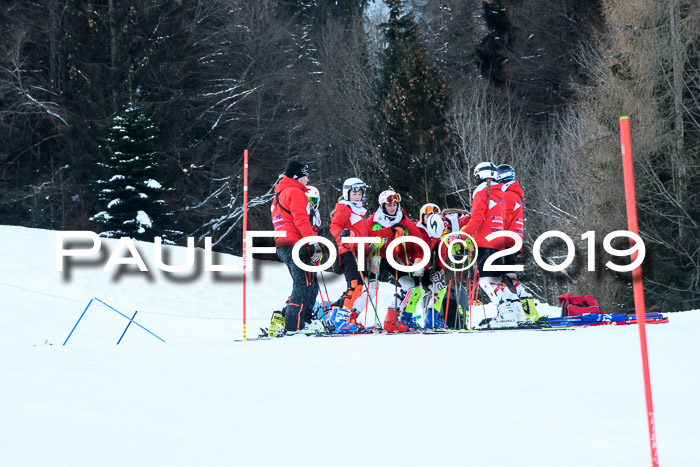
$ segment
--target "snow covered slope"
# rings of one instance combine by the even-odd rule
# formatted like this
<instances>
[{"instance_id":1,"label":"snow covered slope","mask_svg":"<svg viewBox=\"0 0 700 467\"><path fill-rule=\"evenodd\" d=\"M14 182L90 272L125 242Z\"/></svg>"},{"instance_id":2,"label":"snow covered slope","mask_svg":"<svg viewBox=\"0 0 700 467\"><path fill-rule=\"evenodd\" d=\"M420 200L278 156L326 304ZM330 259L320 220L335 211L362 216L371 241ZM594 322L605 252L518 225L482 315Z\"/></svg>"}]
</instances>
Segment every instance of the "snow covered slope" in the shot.
<instances>
[{"instance_id":1,"label":"snow covered slope","mask_svg":"<svg viewBox=\"0 0 700 467\"><path fill-rule=\"evenodd\" d=\"M6 466L309 465L637 466L650 464L638 331L635 326L611 326L556 332L502 332L462 335L357 336L338 338L290 337L273 341L234 342L242 333L240 274L197 271L178 278L156 270L152 244L137 244L152 274L103 272L104 263L71 267L67 275L56 271L55 232L0 225L0 417L0 465ZM700 377L698 373L700 310L670 315L670 324L647 326L660 466L699 466ZM248 283L248 336L255 335L289 294L291 282L282 264L256 261L258 277ZM130 316L138 309L136 321L165 341L133 325L119 346L115 346L128 320L94 301L66 345L62 345L87 304L94 296ZM330 296L336 299L345 287L344 279L325 274ZM185 262L185 248L168 247L170 265ZM241 264L241 259L221 254L215 264ZM393 291L384 286L379 302L386 304ZM111 253L117 241L102 240Z\"/></svg>"}]
</instances>

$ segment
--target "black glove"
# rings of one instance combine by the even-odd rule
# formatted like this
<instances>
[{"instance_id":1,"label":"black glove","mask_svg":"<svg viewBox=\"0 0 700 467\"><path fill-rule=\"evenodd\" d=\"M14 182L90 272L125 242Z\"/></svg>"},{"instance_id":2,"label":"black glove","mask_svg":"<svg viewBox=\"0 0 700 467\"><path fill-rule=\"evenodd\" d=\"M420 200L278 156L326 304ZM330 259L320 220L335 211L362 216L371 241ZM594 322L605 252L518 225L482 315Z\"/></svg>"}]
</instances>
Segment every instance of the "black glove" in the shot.
<instances>
[{"instance_id":1,"label":"black glove","mask_svg":"<svg viewBox=\"0 0 700 467\"><path fill-rule=\"evenodd\" d=\"M430 273L430 278L431 282L436 283L442 283L443 279L443 270L437 270Z\"/></svg>"},{"instance_id":2,"label":"black glove","mask_svg":"<svg viewBox=\"0 0 700 467\"><path fill-rule=\"evenodd\" d=\"M397 224L391 226L392 233L393 232L397 232L395 231L399 228L401 228L403 233L405 233L407 230L405 226L401 223L397 223Z\"/></svg>"},{"instance_id":3,"label":"black glove","mask_svg":"<svg viewBox=\"0 0 700 467\"><path fill-rule=\"evenodd\" d=\"M341 239L350 235L350 229L348 228L346 228L342 230L339 236Z\"/></svg>"}]
</instances>

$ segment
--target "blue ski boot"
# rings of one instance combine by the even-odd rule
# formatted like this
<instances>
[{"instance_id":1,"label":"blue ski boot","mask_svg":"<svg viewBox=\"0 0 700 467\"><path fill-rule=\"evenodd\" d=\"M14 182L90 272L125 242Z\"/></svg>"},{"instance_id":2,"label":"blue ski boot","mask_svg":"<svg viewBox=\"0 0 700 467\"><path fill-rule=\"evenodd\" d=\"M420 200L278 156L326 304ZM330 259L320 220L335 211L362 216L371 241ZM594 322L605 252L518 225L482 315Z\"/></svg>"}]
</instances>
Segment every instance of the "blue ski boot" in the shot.
<instances>
[{"instance_id":1,"label":"blue ski boot","mask_svg":"<svg viewBox=\"0 0 700 467\"><path fill-rule=\"evenodd\" d=\"M363 328L355 322L358 315L356 312L351 312L342 308L338 308L333 310L333 320L334 332L339 333L356 333L361 332Z\"/></svg>"},{"instance_id":2,"label":"blue ski boot","mask_svg":"<svg viewBox=\"0 0 700 467\"><path fill-rule=\"evenodd\" d=\"M399 321L404 324L405 324L409 331L412 330L418 329L418 325L415 318L414 314L404 311L399 315Z\"/></svg>"},{"instance_id":3,"label":"blue ski boot","mask_svg":"<svg viewBox=\"0 0 700 467\"><path fill-rule=\"evenodd\" d=\"M441 329L445 327L444 319L439 316L439 312L429 309L427 309L425 317L425 329Z\"/></svg>"}]
</instances>

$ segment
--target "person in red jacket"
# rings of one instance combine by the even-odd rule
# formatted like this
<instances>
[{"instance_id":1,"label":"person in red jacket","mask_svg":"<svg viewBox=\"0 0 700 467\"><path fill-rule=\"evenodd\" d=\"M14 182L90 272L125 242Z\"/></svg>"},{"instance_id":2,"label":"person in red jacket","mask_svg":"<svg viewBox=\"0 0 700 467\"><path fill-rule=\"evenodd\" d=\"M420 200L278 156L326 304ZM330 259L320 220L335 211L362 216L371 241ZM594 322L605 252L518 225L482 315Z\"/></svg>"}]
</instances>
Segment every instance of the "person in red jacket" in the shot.
<instances>
[{"instance_id":1,"label":"person in red jacket","mask_svg":"<svg viewBox=\"0 0 700 467\"><path fill-rule=\"evenodd\" d=\"M275 237L276 252L279 258L287 266L293 281L292 293L284 314L284 327L288 333L303 329L308 332L320 332L325 329L320 321L313 319L312 313L319 290L316 273L304 271L295 264L292 258L292 250L295 243L303 238L317 235L310 220L311 208L306 191L309 178L308 166L296 161L290 161L287 166L284 175L274 189L275 197L272 203L272 221L275 231L286 231L286 237ZM321 249L317 242L303 246L299 253L300 259L306 263L311 264L318 261L321 255ZM271 328L281 320L273 314Z\"/></svg>"},{"instance_id":2,"label":"person in red jacket","mask_svg":"<svg viewBox=\"0 0 700 467\"><path fill-rule=\"evenodd\" d=\"M419 233L418 237L422 239L429 246L430 252L430 258L427 265L421 270L416 271L413 275L409 290L400 306L402 313L409 308L409 303L419 303L418 297L422 297L422 304L424 312L424 322L425 328L444 328L444 319L439 317L440 309L442 302L440 292L444 290L444 264L439 258L439 250L442 249L444 258L445 248L441 238L447 226L446 220L442 217L440 208L436 204L428 203L420 208L419 220L416 224ZM411 260L414 264L421 261L425 253L418 245L411 245L410 254Z\"/></svg>"},{"instance_id":3,"label":"person in red jacket","mask_svg":"<svg viewBox=\"0 0 700 467\"><path fill-rule=\"evenodd\" d=\"M521 322L526 320L517 295L509 291L501 281L498 272L484 270L485 263L488 258L505 248L504 237L489 240L485 239L490 233L503 231L505 212L504 195L501 184L497 182L498 172L497 167L489 162L483 162L474 167L473 180L476 185L473 195L471 216L460 223L461 230L473 237L477 245L477 269L480 277L479 286L496 306L499 314L492 325L507 326L516 326ZM502 265L502 258L498 258L491 264L496 265Z\"/></svg>"},{"instance_id":4,"label":"person in red jacket","mask_svg":"<svg viewBox=\"0 0 700 467\"><path fill-rule=\"evenodd\" d=\"M399 283L400 289L396 294L393 305L389 307L384 324L385 331L404 331L418 327L413 314L403 312L405 308L400 306L404 300L408 291L416 282L412 274L396 270L387 260L387 246L389 242L385 241L375 246L370 255L370 270L375 276L383 273L387 274ZM397 228L401 230L398 234L405 234L419 238L421 234L416 225L409 217L405 209L400 206L401 196L393 190L384 190L378 197L378 209L367 221L369 228L374 231L389 228ZM413 264L411 257L413 249L416 245L412 243L404 243L397 246L393 251L393 260L402 265L409 265ZM370 291L376 288L376 280L370 282Z\"/></svg>"},{"instance_id":5,"label":"person in red jacket","mask_svg":"<svg viewBox=\"0 0 700 467\"><path fill-rule=\"evenodd\" d=\"M497 181L502 184L501 190L504 194L505 209L504 230L509 230L519 235L522 241L524 238L524 226L523 203L524 193L518 181L515 180L515 171L509 164L502 164L497 167L498 171L498 176ZM506 272L502 277L504 281L511 290L519 296L522 307L526 314L528 321L533 322L537 321L539 317L535 307L533 297L527 292L522 284L519 280L515 272ZM516 265L519 254L522 250L518 252L505 256L503 261L505 265ZM510 247L514 245L513 241L507 239L506 246Z\"/></svg>"},{"instance_id":6,"label":"person in red jacket","mask_svg":"<svg viewBox=\"0 0 700 467\"><path fill-rule=\"evenodd\" d=\"M347 283L347 290L332 309L329 320L337 332L360 332L361 328L356 320L362 310L357 307L364 307L364 300L358 301L364 290L364 273L359 270L354 247L350 244L343 243L342 238L351 236L360 237L384 237L391 236L397 227L372 230L368 225L366 216L368 211L364 206L365 194L368 187L360 178L349 178L343 183L342 196L338 201L332 215L330 230L338 246L339 261ZM365 246L365 251L370 250Z\"/></svg>"}]
</instances>

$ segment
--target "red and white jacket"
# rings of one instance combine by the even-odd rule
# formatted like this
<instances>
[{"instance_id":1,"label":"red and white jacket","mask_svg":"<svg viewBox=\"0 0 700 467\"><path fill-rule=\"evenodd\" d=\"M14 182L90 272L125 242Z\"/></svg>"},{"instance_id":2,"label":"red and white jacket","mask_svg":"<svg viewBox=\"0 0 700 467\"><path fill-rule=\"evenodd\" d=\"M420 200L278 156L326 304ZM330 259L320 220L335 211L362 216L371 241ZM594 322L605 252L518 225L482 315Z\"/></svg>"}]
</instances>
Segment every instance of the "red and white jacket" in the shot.
<instances>
[{"instance_id":1,"label":"red and white jacket","mask_svg":"<svg viewBox=\"0 0 700 467\"><path fill-rule=\"evenodd\" d=\"M286 237L275 237L275 247L293 245L302 238L317 235L310 220L310 206L306 192L306 187L298 181L285 175L275 188L275 198L272 203L271 214L273 226L276 231L287 231Z\"/></svg>"},{"instance_id":2,"label":"red and white jacket","mask_svg":"<svg viewBox=\"0 0 700 467\"><path fill-rule=\"evenodd\" d=\"M407 235L420 237L421 235L414 222L409 218L405 209L400 208L394 216L390 216L385 213L381 207L367 220L368 229L372 230L376 225L381 227L374 232L382 231L386 232L389 227L389 233L380 236L387 238L391 236L391 232L390 227L400 223L408 230ZM406 261L410 259L406 257L407 252L410 257L410 247L414 244L407 244L408 249L405 253L403 249L398 247L394 249L394 257L402 263L406 263ZM380 252L382 258L386 258L386 247L389 242L385 242L382 246Z\"/></svg>"},{"instance_id":3,"label":"red and white jacket","mask_svg":"<svg viewBox=\"0 0 700 467\"><path fill-rule=\"evenodd\" d=\"M472 236L476 242L479 248L489 248L501 250L505 248L504 238L502 237L489 241L484 238L494 232L498 232L503 230L505 213L504 194L499 183L486 181L477 186L474 192L472 202L472 210L470 215L460 219L460 226L461 230Z\"/></svg>"},{"instance_id":4,"label":"red and white jacket","mask_svg":"<svg viewBox=\"0 0 700 467\"><path fill-rule=\"evenodd\" d=\"M512 181L503 184L501 190L504 194L505 209L504 224L504 230L508 230L517 233L523 240L524 234L523 199L524 193L517 181ZM506 246L509 247L515 244L510 239L506 239Z\"/></svg>"},{"instance_id":5,"label":"red and white jacket","mask_svg":"<svg viewBox=\"0 0 700 467\"><path fill-rule=\"evenodd\" d=\"M380 237L387 238L392 235L391 228L384 228L377 230L372 230L369 221L366 216L368 211L358 202L353 202L342 200L336 204L330 225L330 232L334 238L338 247L338 256L348 252L353 252L349 247L355 244L346 244L341 242L340 233L346 228L350 228L351 236L362 237Z\"/></svg>"}]
</instances>

